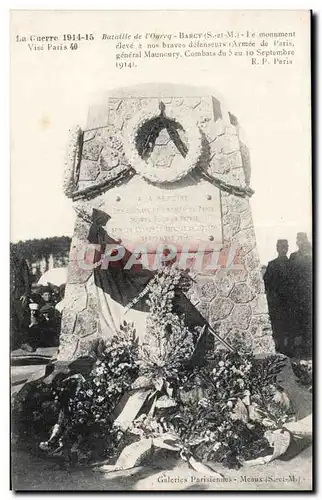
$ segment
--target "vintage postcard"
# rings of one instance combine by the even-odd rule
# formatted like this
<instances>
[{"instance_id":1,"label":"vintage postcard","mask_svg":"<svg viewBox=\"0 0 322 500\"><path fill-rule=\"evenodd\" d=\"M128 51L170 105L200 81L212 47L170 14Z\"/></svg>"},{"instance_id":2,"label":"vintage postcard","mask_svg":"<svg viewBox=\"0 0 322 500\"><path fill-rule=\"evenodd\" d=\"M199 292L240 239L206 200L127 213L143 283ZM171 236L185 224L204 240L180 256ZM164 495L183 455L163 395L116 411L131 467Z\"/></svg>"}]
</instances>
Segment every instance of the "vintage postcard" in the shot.
<instances>
[{"instance_id":1,"label":"vintage postcard","mask_svg":"<svg viewBox=\"0 0 322 500\"><path fill-rule=\"evenodd\" d=\"M132 491L142 490L162 491L283 491L312 490L312 244L311 195L311 12L303 10L193 11L18 11L11 11L11 127L10 355L11 359L11 488L16 491Z\"/></svg>"}]
</instances>

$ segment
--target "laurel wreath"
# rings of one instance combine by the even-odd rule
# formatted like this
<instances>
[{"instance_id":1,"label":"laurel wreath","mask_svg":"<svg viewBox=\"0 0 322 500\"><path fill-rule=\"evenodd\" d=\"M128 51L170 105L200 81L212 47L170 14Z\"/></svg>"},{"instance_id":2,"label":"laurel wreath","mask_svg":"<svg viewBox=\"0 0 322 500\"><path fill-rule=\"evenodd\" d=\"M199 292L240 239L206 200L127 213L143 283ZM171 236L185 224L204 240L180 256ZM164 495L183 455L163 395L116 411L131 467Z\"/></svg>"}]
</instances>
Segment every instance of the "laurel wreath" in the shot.
<instances>
[{"instance_id":1,"label":"laurel wreath","mask_svg":"<svg viewBox=\"0 0 322 500\"><path fill-rule=\"evenodd\" d=\"M145 160L141 158L136 147L138 135L142 126L146 124L150 121L158 117L160 113L154 105L146 108L139 112L128 122L124 135L124 151L129 162L133 169L140 175L151 182L160 184L176 182L188 174L197 165L202 153L202 139L200 130L197 123L197 119L190 113L184 112L167 107L165 113L165 117L176 122L182 126L188 138L188 151L186 157L176 156L170 168L155 168L151 160Z\"/></svg>"}]
</instances>

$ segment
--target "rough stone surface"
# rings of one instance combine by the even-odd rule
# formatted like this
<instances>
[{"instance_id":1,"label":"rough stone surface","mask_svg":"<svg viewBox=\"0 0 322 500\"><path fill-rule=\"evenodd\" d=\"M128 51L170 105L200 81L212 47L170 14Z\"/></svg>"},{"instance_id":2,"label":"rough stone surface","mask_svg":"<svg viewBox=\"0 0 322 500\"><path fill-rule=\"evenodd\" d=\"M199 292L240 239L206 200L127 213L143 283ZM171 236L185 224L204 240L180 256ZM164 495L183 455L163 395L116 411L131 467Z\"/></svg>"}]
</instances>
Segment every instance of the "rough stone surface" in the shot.
<instances>
[{"instance_id":1,"label":"rough stone surface","mask_svg":"<svg viewBox=\"0 0 322 500\"><path fill-rule=\"evenodd\" d=\"M227 193L225 193L221 192L221 200L222 216L225 216L229 211L229 205L228 201L227 196L224 196L224 194L227 195Z\"/></svg>"},{"instance_id":2,"label":"rough stone surface","mask_svg":"<svg viewBox=\"0 0 322 500\"><path fill-rule=\"evenodd\" d=\"M236 338L241 339L244 345L250 349L252 349L253 345L253 339L248 329L244 331L238 328L231 328L225 340L229 343L232 344L233 342Z\"/></svg>"},{"instance_id":3,"label":"rough stone surface","mask_svg":"<svg viewBox=\"0 0 322 500\"><path fill-rule=\"evenodd\" d=\"M240 229L249 229L253 228L253 222L249 206L242 214L242 216L240 213L240 221L241 219L240 225Z\"/></svg>"},{"instance_id":4,"label":"rough stone surface","mask_svg":"<svg viewBox=\"0 0 322 500\"><path fill-rule=\"evenodd\" d=\"M197 274L193 288L188 296L193 304L222 337L228 340L241 333L245 336L245 343L252 344L256 352L273 352L273 345L265 295L249 200L221 189L220 193L223 247L220 264L224 266L238 264L239 268L224 267L211 275L205 271ZM89 116L88 130L84 130L78 189L93 187L103 182L119 182L120 173L124 177L131 167L123 149L123 136L126 123L139 111L152 104L157 108L161 97L142 97L135 91L133 96L112 97L100 107L92 107ZM241 188L250 183L250 158L246 146L240 142L236 123L231 123L225 109L216 97L196 95L184 98L177 94L161 96L164 104L183 113L193 113L202 132L203 150L202 159L193 171L194 180L188 182L197 182L202 169L210 176ZM78 216L76 220L70 255L70 262L66 295L66 305L63 313L61 343L59 358L69 359L85 354L91 342L100 335L100 325L98 319L98 301L92 272L82 270L77 264L78 250L88 243L89 222ZM157 141L157 147L153 152L156 168L172 155L165 155L163 149L157 150L169 140L164 132ZM104 192L96 197L82 201L84 211L90 216L93 208L99 207L99 201L104 205ZM168 144L177 159L178 153L171 140Z\"/></svg>"},{"instance_id":5,"label":"rough stone surface","mask_svg":"<svg viewBox=\"0 0 322 500\"><path fill-rule=\"evenodd\" d=\"M201 122L207 122L205 123L212 121L213 117L213 112L211 104L211 98L207 97L203 97L200 101L197 107L193 109L198 113Z\"/></svg>"},{"instance_id":6,"label":"rough stone surface","mask_svg":"<svg viewBox=\"0 0 322 500\"><path fill-rule=\"evenodd\" d=\"M100 155L99 160L100 169L103 171L109 170L119 165L120 160L119 155L117 152L110 147L109 146L105 146L102 150Z\"/></svg>"},{"instance_id":7,"label":"rough stone surface","mask_svg":"<svg viewBox=\"0 0 322 500\"><path fill-rule=\"evenodd\" d=\"M85 311L78 313L74 332L77 335L81 337L86 337L90 335L91 335L97 331L97 318L91 314L90 314L88 310L85 310Z\"/></svg>"},{"instance_id":8,"label":"rough stone surface","mask_svg":"<svg viewBox=\"0 0 322 500\"><path fill-rule=\"evenodd\" d=\"M250 302L253 298L254 297L254 293L249 287L246 283L236 283L230 295L230 299L237 303L246 303Z\"/></svg>"},{"instance_id":9,"label":"rough stone surface","mask_svg":"<svg viewBox=\"0 0 322 500\"><path fill-rule=\"evenodd\" d=\"M266 335L260 338L256 338L252 339L252 347L254 354L262 354L260 353L274 354L275 352L275 345L273 339L270 335Z\"/></svg>"},{"instance_id":10,"label":"rough stone surface","mask_svg":"<svg viewBox=\"0 0 322 500\"><path fill-rule=\"evenodd\" d=\"M240 215L241 214L228 212L223 218L223 222L225 229L225 238L231 241L236 234L238 233L241 227L241 221L242 219Z\"/></svg>"},{"instance_id":11,"label":"rough stone surface","mask_svg":"<svg viewBox=\"0 0 322 500\"><path fill-rule=\"evenodd\" d=\"M230 169L228 176L227 174L227 179L229 183L236 186L245 185L245 178L244 171L242 167L238 167L240 168L236 168Z\"/></svg>"},{"instance_id":12,"label":"rough stone surface","mask_svg":"<svg viewBox=\"0 0 322 500\"><path fill-rule=\"evenodd\" d=\"M259 294L264 294L264 284L262 278L260 269L259 268L252 271L249 271L248 276L248 283L249 285L253 290L256 295Z\"/></svg>"},{"instance_id":13,"label":"rough stone surface","mask_svg":"<svg viewBox=\"0 0 322 500\"><path fill-rule=\"evenodd\" d=\"M73 248L73 247L75 243L75 247L79 242L88 242L88 236L90 227L90 223L86 221L82 218L81 217L77 217L76 219L74 232L74 236L73 238L71 247ZM72 257L76 259L76 255Z\"/></svg>"},{"instance_id":14,"label":"rough stone surface","mask_svg":"<svg viewBox=\"0 0 322 500\"><path fill-rule=\"evenodd\" d=\"M109 123L113 125L116 129L121 131L124 125L124 121L122 117L121 117L119 113L111 111L110 115L109 116Z\"/></svg>"},{"instance_id":15,"label":"rough stone surface","mask_svg":"<svg viewBox=\"0 0 322 500\"><path fill-rule=\"evenodd\" d=\"M217 297L210 305L210 318L211 322L216 322L216 321L224 319L228 317L234 306L233 302L230 299L221 297Z\"/></svg>"},{"instance_id":16,"label":"rough stone surface","mask_svg":"<svg viewBox=\"0 0 322 500\"><path fill-rule=\"evenodd\" d=\"M253 315L262 314L268 314L268 307L266 298L265 294L258 294L251 303L252 311Z\"/></svg>"},{"instance_id":17,"label":"rough stone surface","mask_svg":"<svg viewBox=\"0 0 322 500\"><path fill-rule=\"evenodd\" d=\"M223 320L219 322L214 324L213 326L215 329L215 330L221 338L226 339L230 333L233 327L231 322L230 319L226 319L228 320Z\"/></svg>"},{"instance_id":18,"label":"rough stone surface","mask_svg":"<svg viewBox=\"0 0 322 500\"><path fill-rule=\"evenodd\" d=\"M252 249L256 247L256 241L255 237L254 230L253 228L249 229L245 229L238 232L234 237L234 241L238 247L240 252L240 255L245 255L251 251Z\"/></svg>"},{"instance_id":19,"label":"rough stone surface","mask_svg":"<svg viewBox=\"0 0 322 500\"><path fill-rule=\"evenodd\" d=\"M237 136L229 134L224 134L217 138L217 140L216 140L211 143L211 147L212 157L215 156L224 154L228 154L238 152L240 147L239 142L239 140Z\"/></svg>"},{"instance_id":20,"label":"rough stone surface","mask_svg":"<svg viewBox=\"0 0 322 500\"><path fill-rule=\"evenodd\" d=\"M68 283L73 284L81 284L86 282L92 274L93 270L86 270L82 269L79 260L74 260L76 261L71 261L69 266L68 269Z\"/></svg>"},{"instance_id":21,"label":"rough stone surface","mask_svg":"<svg viewBox=\"0 0 322 500\"><path fill-rule=\"evenodd\" d=\"M211 121L207 122L204 128L204 132L207 138L208 143L210 144L216 140L218 136L225 134L225 128L223 120L218 120L216 121Z\"/></svg>"},{"instance_id":22,"label":"rough stone surface","mask_svg":"<svg viewBox=\"0 0 322 500\"><path fill-rule=\"evenodd\" d=\"M267 333L270 329L270 325L269 318L268 314L262 313L263 314L254 315L252 316L251 321L249 327L249 331L252 337L253 338L266 336Z\"/></svg>"},{"instance_id":23,"label":"rough stone surface","mask_svg":"<svg viewBox=\"0 0 322 500\"><path fill-rule=\"evenodd\" d=\"M114 98L110 98L109 101L109 107L110 111L118 111L120 107L122 104L123 100L121 99Z\"/></svg>"},{"instance_id":24,"label":"rough stone surface","mask_svg":"<svg viewBox=\"0 0 322 500\"><path fill-rule=\"evenodd\" d=\"M224 197L229 199L229 206L232 213L239 213L239 214L243 213L247 210L251 211L250 210L250 207L248 199L236 196L232 196L228 195Z\"/></svg>"},{"instance_id":25,"label":"rough stone surface","mask_svg":"<svg viewBox=\"0 0 322 500\"><path fill-rule=\"evenodd\" d=\"M241 141L240 142L240 151L242 159L243 166L245 178L245 181L246 185L250 185L251 169L251 164L249 151L246 145Z\"/></svg>"},{"instance_id":26,"label":"rough stone surface","mask_svg":"<svg viewBox=\"0 0 322 500\"><path fill-rule=\"evenodd\" d=\"M94 340L101 338L100 332L98 331L97 331L92 334L88 336L80 338L77 344L77 349L75 355L75 357L85 356L89 351L92 346Z\"/></svg>"},{"instance_id":27,"label":"rough stone surface","mask_svg":"<svg viewBox=\"0 0 322 500\"><path fill-rule=\"evenodd\" d=\"M72 331L62 330L60 338L60 343L59 350L56 358L60 361L74 360L78 357L77 352L80 339L81 338Z\"/></svg>"},{"instance_id":28,"label":"rough stone surface","mask_svg":"<svg viewBox=\"0 0 322 500\"><path fill-rule=\"evenodd\" d=\"M84 159L82 163L82 167L81 172L79 179L81 181L95 181L100 173L100 169L99 165L96 160L86 159Z\"/></svg>"},{"instance_id":29,"label":"rough stone surface","mask_svg":"<svg viewBox=\"0 0 322 500\"><path fill-rule=\"evenodd\" d=\"M210 301L215 298L215 297L217 293L217 288L215 283L213 279L211 278L204 281L202 281L200 285L200 295L201 297Z\"/></svg>"},{"instance_id":30,"label":"rough stone surface","mask_svg":"<svg viewBox=\"0 0 322 500\"><path fill-rule=\"evenodd\" d=\"M63 319L67 311L77 313L82 311L86 308L87 300L87 293L84 285L74 284L69 283L66 288L66 292L64 301L65 301L63 316Z\"/></svg>"},{"instance_id":31,"label":"rough stone surface","mask_svg":"<svg viewBox=\"0 0 322 500\"><path fill-rule=\"evenodd\" d=\"M95 162L98 160L100 154L103 147L100 141L94 139L84 143L82 153L82 158L85 160L89 160Z\"/></svg>"},{"instance_id":32,"label":"rough stone surface","mask_svg":"<svg viewBox=\"0 0 322 500\"><path fill-rule=\"evenodd\" d=\"M95 138L97 131L97 130L93 129L95 130L88 130L84 132L83 138L83 142L89 141Z\"/></svg>"},{"instance_id":33,"label":"rough stone surface","mask_svg":"<svg viewBox=\"0 0 322 500\"><path fill-rule=\"evenodd\" d=\"M229 126L225 126L225 130L224 128L226 134L237 135L237 130L236 126L231 125Z\"/></svg>"},{"instance_id":34,"label":"rough stone surface","mask_svg":"<svg viewBox=\"0 0 322 500\"><path fill-rule=\"evenodd\" d=\"M235 306L232 313L231 318L232 325L238 329L242 330L246 330L248 327L252 318L252 310L249 304L244 304L242 305L235 305Z\"/></svg>"},{"instance_id":35,"label":"rough stone surface","mask_svg":"<svg viewBox=\"0 0 322 500\"><path fill-rule=\"evenodd\" d=\"M74 330L76 319L76 313L69 311L71 310L66 310L63 315L62 318L62 323L61 325L62 331L67 332L73 332Z\"/></svg>"},{"instance_id":36,"label":"rough stone surface","mask_svg":"<svg viewBox=\"0 0 322 500\"><path fill-rule=\"evenodd\" d=\"M216 174L225 174L229 172L230 168L230 167L227 161L227 157L225 155L221 154L217 154L212 157L211 166L211 173Z\"/></svg>"},{"instance_id":37,"label":"rough stone surface","mask_svg":"<svg viewBox=\"0 0 322 500\"><path fill-rule=\"evenodd\" d=\"M245 256L245 266L247 270L251 272L252 271L255 269L260 267L260 262L258 254L256 250L254 249Z\"/></svg>"},{"instance_id":38,"label":"rough stone surface","mask_svg":"<svg viewBox=\"0 0 322 500\"><path fill-rule=\"evenodd\" d=\"M235 282L238 283L247 281L246 280L248 275L247 271L243 265L240 269L235 269L231 271L231 273Z\"/></svg>"},{"instance_id":39,"label":"rough stone surface","mask_svg":"<svg viewBox=\"0 0 322 500\"><path fill-rule=\"evenodd\" d=\"M84 136L82 153L79 176L78 189L83 189L94 186L103 182L115 179L121 173L130 169L123 150L123 139L121 130L124 119L120 125L118 117L120 111L115 111L116 116L114 121L100 128L83 132Z\"/></svg>"},{"instance_id":40,"label":"rough stone surface","mask_svg":"<svg viewBox=\"0 0 322 500\"><path fill-rule=\"evenodd\" d=\"M97 296L92 294L88 292L87 310L89 314L92 314L94 318L95 317L95 313L96 315L98 310L99 305Z\"/></svg>"},{"instance_id":41,"label":"rough stone surface","mask_svg":"<svg viewBox=\"0 0 322 500\"><path fill-rule=\"evenodd\" d=\"M215 281L218 291L219 294L224 297L228 297L233 288L235 283L234 272L235 271L230 271L226 269L222 269L217 273Z\"/></svg>"}]
</instances>

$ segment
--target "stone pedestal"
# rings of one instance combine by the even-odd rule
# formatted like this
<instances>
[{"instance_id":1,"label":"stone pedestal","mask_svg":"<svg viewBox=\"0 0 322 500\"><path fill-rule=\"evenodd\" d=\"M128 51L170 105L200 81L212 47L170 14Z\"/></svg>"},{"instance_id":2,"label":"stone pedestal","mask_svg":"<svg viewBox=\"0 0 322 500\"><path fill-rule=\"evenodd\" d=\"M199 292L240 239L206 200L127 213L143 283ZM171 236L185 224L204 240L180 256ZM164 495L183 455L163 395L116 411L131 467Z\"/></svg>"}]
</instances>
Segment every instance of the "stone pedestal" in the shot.
<instances>
[{"instance_id":1,"label":"stone pedestal","mask_svg":"<svg viewBox=\"0 0 322 500\"><path fill-rule=\"evenodd\" d=\"M150 259L159 242L173 243L185 251L197 252L201 245L215 245L220 248L221 269L209 271L203 267L193 271L195 282L188 295L192 303L222 338L229 340L237 333L241 334L256 352L273 352L274 349L249 200L253 192L250 187L250 166L248 149L240 140L238 122L217 97L195 89L188 90L173 86L167 87L152 86L141 88L126 89L103 100L101 105L90 108L85 132L79 129L72 132L66 161L65 194L73 198L77 215L70 253L70 259L59 355L59 359L71 359L87 352L89 342L101 336L97 298L92 270L79 268L79 250L88 244L88 236L91 224L90 214L93 208L102 210L110 216L105 230L113 239L131 250L138 244L145 245ZM175 124L178 140L164 129L158 134L148 160L144 161L136 151L148 136L150 123L161 114L160 108L171 124ZM233 262L227 265L231 248L235 249Z\"/></svg>"}]
</instances>

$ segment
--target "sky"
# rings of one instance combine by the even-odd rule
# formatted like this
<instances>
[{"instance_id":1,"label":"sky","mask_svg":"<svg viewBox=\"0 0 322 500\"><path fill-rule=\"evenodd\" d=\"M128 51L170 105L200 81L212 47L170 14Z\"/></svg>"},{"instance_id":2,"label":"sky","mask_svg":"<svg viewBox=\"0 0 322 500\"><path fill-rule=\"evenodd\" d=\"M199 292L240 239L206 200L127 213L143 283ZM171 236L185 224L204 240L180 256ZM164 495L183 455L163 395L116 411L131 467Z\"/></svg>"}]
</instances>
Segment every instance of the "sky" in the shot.
<instances>
[{"instance_id":1,"label":"sky","mask_svg":"<svg viewBox=\"0 0 322 500\"><path fill-rule=\"evenodd\" d=\"M31 14L26 11L12 15L11 45L11 241L66 235L72 236L75 218L72 202L64 196L62 189L63 168L69 128L77 124L85 128L89 106L112 89L124 86L153 82L166 82L211 87L213 95L223 98L229 110L238 117L249 147L252 167L251 186L255 192L251 200L252 211L259 254L262 264L275 257L276 239L288 238L291 252L296 250L295 240L297 231L307 231L311 237L311 173L310 126L309 37L306 20L299 15L281 11L274 17L266 11L256 11L246 19L241 15L232 20L226 12L202 13L162 12L157 16L148 12L131 12L131 17L115 11L108 13L39 12ZM120 70L116 68L112 44L97 39L92 43L83 43L78 51L30 51L26 44L14 42L16 35L35 33L40 35L61 33L78 32L110 33L143 31L170 32L184 26L185 31L208 31L230 26L233 21L239 29L259 27L263 30L296 30L296 56L292 65L253 67L243 58L228 59L196 58L182 61L164 60L142 60L137 68Z\"/></svg>"}]
</instances>

